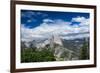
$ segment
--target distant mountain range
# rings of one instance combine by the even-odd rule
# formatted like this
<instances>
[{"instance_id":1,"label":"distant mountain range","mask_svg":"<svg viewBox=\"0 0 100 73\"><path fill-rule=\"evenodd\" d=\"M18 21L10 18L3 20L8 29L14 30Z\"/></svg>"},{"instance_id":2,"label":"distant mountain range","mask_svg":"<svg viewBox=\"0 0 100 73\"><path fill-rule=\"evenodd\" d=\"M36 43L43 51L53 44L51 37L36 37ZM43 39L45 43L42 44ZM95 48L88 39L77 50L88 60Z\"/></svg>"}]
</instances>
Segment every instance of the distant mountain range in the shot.
<instances>
[{"instance_id":1,"label":"distant mountain range","mask_svg":"<svg viewBox=\"0 0 100 73\"><path fill-rule=\"evenodd\" d=\"M88 44L89 46L89 41L89 37L78 38L74 39L63 39L58 35L52 35L51 37L47 39L48 38L44 39L36 39L35 41L35 39L29 42L25 41L21 41L21 48L24 49L35 48L35 49L40 51L41 50L44 48L47 48L48 50L48 47L51 48L52 52L53 50L54 55L56 58L56 60L59 60L57 61L62 60L78 60L79 58L80 50L83 45L84 42L88 43ZM90 47L88 46L88 48Z\"/></svg>"}]
</instances>

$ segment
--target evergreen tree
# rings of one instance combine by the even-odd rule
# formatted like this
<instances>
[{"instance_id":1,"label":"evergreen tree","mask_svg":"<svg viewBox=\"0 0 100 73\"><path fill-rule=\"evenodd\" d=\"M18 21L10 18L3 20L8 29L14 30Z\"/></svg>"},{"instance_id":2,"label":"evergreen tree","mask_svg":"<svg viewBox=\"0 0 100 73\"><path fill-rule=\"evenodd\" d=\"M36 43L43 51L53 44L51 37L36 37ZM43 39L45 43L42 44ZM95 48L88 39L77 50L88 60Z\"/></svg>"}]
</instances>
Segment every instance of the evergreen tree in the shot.
<instances>
[{"instance_id":1,"label":"evergreen tree","mask_svg":"<svg viewBox=\"0 0 100 73\"><path fill-rule=\"evenodd\" d=\"M82 60L90 59L89 58L89 46L87 42L85 41L83 44L83 45L80 50L80 54L79 58Z\"/></svg>"}]
</instances>

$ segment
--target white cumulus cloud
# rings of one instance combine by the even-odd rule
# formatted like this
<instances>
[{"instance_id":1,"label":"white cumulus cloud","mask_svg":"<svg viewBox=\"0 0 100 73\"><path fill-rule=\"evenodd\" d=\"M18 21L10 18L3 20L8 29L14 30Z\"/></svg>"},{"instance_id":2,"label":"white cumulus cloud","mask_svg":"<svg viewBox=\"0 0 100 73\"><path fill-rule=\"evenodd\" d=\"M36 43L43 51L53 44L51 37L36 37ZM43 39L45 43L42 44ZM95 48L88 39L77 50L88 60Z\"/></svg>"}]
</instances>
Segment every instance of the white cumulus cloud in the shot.
<instances>
[{"instance_id":1,"label":"white cumulus cloud","mask_svg":"<svg viewBox=\"0 0 100 73\"><path fill-rule=\"evenodd\" d=\"M76 22L81 22L87 19L84 17L78 16L71 19L73 20L71 21Z\"/></svg>"},{"instance_id":2,"label":"white cumulus cloud","mask_svg":"<svg viewBox=\"0 0 100 73\"><path fill-rule=\"evenodd\" d=\"M50 19L44 19L43 22L44 23L42 23L38 26L34 28L30 28L32 29L25 27L22 23L21 28L21 32L22 40L26 41L30 41L34 39L35 38L47 38L51 36L53 34L57 34L62 36L63 35L73 34L77 33L79 35L73 36L68 36L70 37L66 36L65 36L61 38L65 38L69 39L67 38L71 39L76 37L76 38L84 36L83 37L85 36L86 37L90 36L89 35L89 19L88 19L84 17L78 17L80 16L73 18L72 19L70 22L59 19L54 20ZM71 25L73 21L77 22L81 22L80 23L79 25ZM85 33L84 35L80 33L84 33L86 32L86 36Z\"/></svg>"}]
</instances>

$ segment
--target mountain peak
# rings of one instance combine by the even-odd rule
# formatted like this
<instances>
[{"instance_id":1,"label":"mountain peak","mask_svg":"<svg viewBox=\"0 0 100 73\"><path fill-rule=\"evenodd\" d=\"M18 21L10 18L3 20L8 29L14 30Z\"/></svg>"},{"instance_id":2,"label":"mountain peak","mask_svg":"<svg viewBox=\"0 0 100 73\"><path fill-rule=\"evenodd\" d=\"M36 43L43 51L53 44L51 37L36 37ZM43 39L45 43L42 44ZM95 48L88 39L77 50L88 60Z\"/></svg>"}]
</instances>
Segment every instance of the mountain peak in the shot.
<instances>
[{"instance_id":1,"label":"mountain peak","mask_svg":"<svg viewBox=\"0 0 100 73\"><path fill-rule=\"evenodd\" d=\"M63 45L62 42L62 41L59 35L58 34L54 34L54 36L53 34L50 40L50 44L54 44L52 45L57 44L61 46Z\"/></svg>"}]
</instances>

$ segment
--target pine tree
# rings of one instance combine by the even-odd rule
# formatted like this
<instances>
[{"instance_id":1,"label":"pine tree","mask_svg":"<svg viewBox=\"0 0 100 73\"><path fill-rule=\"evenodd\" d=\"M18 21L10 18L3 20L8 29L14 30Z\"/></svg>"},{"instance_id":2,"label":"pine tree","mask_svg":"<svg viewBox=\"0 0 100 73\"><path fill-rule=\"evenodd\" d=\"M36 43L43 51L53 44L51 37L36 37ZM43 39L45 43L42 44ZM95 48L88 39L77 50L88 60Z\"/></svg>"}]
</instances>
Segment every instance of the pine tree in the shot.
<instances>
[{"instance_id":1,"label":"pine tree","mask_svg":"<svg viewBox=\"0 0 100 73\"><path fill-rule=\"evenodd\" d=\"M83 44L83 45L80 50L80 54L79 58L82 60L90 59L89 58L89 50L88 43L85 41Z\"/></svg>"}]
</instances>

